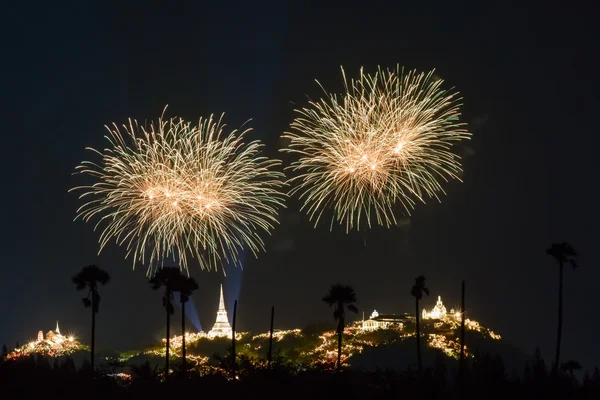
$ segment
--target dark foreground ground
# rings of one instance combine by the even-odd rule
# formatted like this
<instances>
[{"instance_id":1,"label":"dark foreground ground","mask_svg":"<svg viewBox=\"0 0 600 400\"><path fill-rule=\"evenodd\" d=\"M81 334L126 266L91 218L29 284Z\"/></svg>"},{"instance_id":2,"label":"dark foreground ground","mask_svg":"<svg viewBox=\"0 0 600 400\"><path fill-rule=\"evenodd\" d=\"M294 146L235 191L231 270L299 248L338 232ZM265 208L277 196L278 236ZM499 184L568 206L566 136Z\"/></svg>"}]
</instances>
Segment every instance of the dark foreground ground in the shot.
<instances>
[{"instance_id":1,"label":"dark foreground ground","mask_svg":"<svg viewBox=\"0 0 600 400\"><path fill-rule=\"evenodd\" d=\"M466 369L463 386L442 366L425 370L420 379L416 372L410 370L400 373L385 371L371 373L356 371L344 371L338 374L322 369L300 370L278 365L271 368L261 367L241 368L236 379L231 379L232 375L221 372L206 373L174 371L166 383L158 371L145 364L131 369L130 374L119 375L103 374L92 374L85 368L77 370L69 359L54 360L30 358L0 363L0 398L13 399L107 399L111 400L132 399L212 398L216 400L237 398L246 399L381 399L397 398L442 399L464 398L471 399L512 399L510 397L544 399L600 399L600 373L597 369L579 380L564 369L557 374L547 370L543 362L526 366L523 375L507 374L499 363L491 359L474 362Z\"/></svg>"}]
</instances>

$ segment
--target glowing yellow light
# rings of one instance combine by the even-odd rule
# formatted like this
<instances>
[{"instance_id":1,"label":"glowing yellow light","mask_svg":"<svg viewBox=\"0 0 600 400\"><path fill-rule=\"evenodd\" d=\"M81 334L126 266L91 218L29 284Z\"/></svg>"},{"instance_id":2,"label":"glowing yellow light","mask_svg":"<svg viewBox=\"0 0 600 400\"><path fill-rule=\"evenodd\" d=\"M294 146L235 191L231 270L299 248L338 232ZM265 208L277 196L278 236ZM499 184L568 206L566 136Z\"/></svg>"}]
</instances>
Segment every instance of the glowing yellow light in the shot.
<instances>
[{"instance_id":1,"label":"glowing yellow light","mask_svg":"<svg viewBox=\"0 0 600 400\"><path fill-rule=\"evenodd\" d=\"M310 219L318 224L326 206L333 208L332 219L346 226L346 231L374 223L390 227L397 223L397 214L403 211L409 214L417 202L425 202L429 197L438 200L445 193L442 185L452 179L459 179L462 169L459 156L453 152L454 146L461 140L470 139L471 135L459 121L461 98L456 94L441 88L443 81L435 78L433 71L425 74L398 68L394 70L379 69L375 74L368 75L361 70L358 79L347 80L342 69L346 91L342 94L328 93L307 107L295 111L299 114L282 137L289 140L289 146L281 151L297 154L299 158L288 168L298 173L289 180L293 184L290 194L298 194Z\"/></svg>"},{"instance_id":2,"label":"glowing yellow light","mask_svg":"<svg viewBox=\"0 0 600 400\"><path fill-rule=\"evenodd\" d=\"M74 340L74 337L72 336L71 336L67 339L71 342L75 341Z\"/></svg>"},{"instance_id":3,"label":"glowing yellow light","mask_svg":"<svg viewBox=\"0 0 600 400\"><path fill-rule=\"evenodd\" d=\"M76 217L88 222L98 218L102 226L99 242L101 251L110 241L115 240L128 249L127 257L131 255L134 263L142 260L151 269L176 253L182 267L186 269L190 256L197 259L202 269L217 269L230 260L239 264L238 256L242 248L250 248L256 254L265 248L261 233L270 233L277 223L278 210L283 204L286 195L281 191L283 174L275 169L282 162L259 156L264 146L258 141L245 142L245 136L249 131L225 133L221 119L207 118L193 124L177 118L161 119L144 129L132 120L123 129L115 125L107 127L112 147L97 153L102 159L98 162L83 161L76 171L90 175L96 180L93 184L70 189L83 191L81 198L90 199L79 208ZM207 205L197 200L211 200ZM210 217L205 215L210 208Z\"/></svg>"},{"instance_id":4,"label":"glowing yellow light","mask_svg":"<svg viewBox=\"0 0 600 400\"><path fill-rule=\"evenodd\" d=\"M459 318L461 316L460 312L456 312L455 315L456 318Z\"/></svg>"}]
</instances>

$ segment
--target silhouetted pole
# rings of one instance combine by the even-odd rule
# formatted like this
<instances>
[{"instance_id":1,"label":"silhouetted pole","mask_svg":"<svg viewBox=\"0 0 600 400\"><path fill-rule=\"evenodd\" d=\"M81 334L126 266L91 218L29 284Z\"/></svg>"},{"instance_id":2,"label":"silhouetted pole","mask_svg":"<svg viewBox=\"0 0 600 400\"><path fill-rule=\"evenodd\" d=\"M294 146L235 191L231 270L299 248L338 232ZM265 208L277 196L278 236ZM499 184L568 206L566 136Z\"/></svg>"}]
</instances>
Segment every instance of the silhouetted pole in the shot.
<instances>
[{"instance_id":1,"label":"silhouetted pole","mask_svg":"<svg viewBox=\"0 0 600 400\"><path fill-rule=\"evenodd\" d=\"M273 305L271 311L270 330L269 342L268 355L268 361L269 365L271 364L272 356L273 333L274 325L274 307Z\"/></svg>"},{"instance_id":2,"label":"silhouetted pole","mask_svg":"<svg viewBox=\"0 0 600 400\"><path fill-rule=\"evenodd\" d=\"M235 380L236 368L236 322L237 304L237 300L235 300L234 305L233 311L232 332L232 369L233 377Z\"/></svg>"},{"instance_id":3,"label":"silhouetted pole","mask_svg":"<svg viewBox=\"0 0 600 400\"><path fill-rule=\"evenodd\" d=\"M459 372L461 380L463 380L464 368L464 357L465 335L465 282L463 279L462 283L461 294L461 327L460 350Z\"/></svg>"},{"instance_id":4,"label":"silhouetted pole","mask_svg":"<svg viewBox=\"0 0 600 400\"><path fill-rule=\"evenodd\" d=\"M560 358L561 336L563 313L562 301L563 295L563 264L564 263L560 262L559 269L559 283L558 316L558 323L557 334L556 349L554 365L555 371L558 375L559 364Z\"/></svg>"},{"instance_id":5,"label":"silhouetted pole","mask_svg":"<svg viewBox=\"0 0 600 400\"><path fill-rule=\"evenodd\" d=\"M98 300L97 296L99 295L97 293L94 289L92 292L92 321L91 344L91 352L90 356L91 360L91 366L92 374L94 371L94 365L95 360L94 356L95 350L95 318L96 310L98 306Z\"/></svg>"},{"instance_id":6,"label":"silhouetted pole","mask_svg":"<svg viewBox=\"0 0 600 400\"><path fill-rule=\"evenodd\" d=\"M165 381L168 377L169 373L169 367L170 345L170 301L171 291L166 289L166 305L165 305L167 317L166 320L166 350L165 373Z\"/></svg>"},{"instance_id":7,"label":"silhouetted pole","mask_svg":"<svg viewBox=\"0 0 600 400\"><path fill-rule=\"evenodd\" d=\"M186 356L185 327L185 303L182 296L180 291L180 298L182 314L181 314L182 336L182 367L184 371L187 371Z\"/></svg>"},{"instance_id":8,"label":"silhouetted pole","mask_svg":"<svg viewBox=\"0 0 600 400\"><path fill-rule=\"evenodd\" d=\"M421 358L420 339L420 334L419 313L419 306L418 297L416 297L415 305L416 315L416 331L417 353L417 357L418 369L419 377L421 377L422 373L422 362Z\"/></svg>"}]
</instances>

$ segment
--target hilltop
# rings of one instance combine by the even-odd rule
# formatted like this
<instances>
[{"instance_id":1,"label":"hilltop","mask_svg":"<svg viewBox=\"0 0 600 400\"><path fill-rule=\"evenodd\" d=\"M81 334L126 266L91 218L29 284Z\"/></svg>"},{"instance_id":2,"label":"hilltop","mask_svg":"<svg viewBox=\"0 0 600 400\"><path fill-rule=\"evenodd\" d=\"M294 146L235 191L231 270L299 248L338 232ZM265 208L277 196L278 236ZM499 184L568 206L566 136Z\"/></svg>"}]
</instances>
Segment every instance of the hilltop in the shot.
<instances>
[{"instance_id":1,"label":"hilltop","mask_svg":"<svg viewBox=\"0 0 600 400\"><path fill-rule=\"evenodd\" d=\"M395 315L380 315L375 311L368 320L354 322L345 327L343 338L342 361L346 367L364 370L389 369L401 370L416 365L415 344L415 317L407 314ZM318 367L332 369L337 356L337 337L334 330L314 324L301 329L275 330L273 336L273 355L281 362L294 365L299 369ZM428 366L440 359L446 359L450 365L452 359L458 359L460 351L460 332L461 314L454 311L448 313L438 297L438 304L429 312L424 309L421 324L421 332L425 338L424 363ZM472 358L480 354L498 355L505 360L508 368L522 369L527 357L515 348L504 342L499 334L480 325L477 321L467 318L465 322L466 334L465 356ZM187 359L199 368L219 369L220 362L230 353L232 335L215 336L205 332L186 333ZM244 332L236 334L236 353L244 362L261 363L268 357L269 333L258 333ZM145 362L161 366L164 362L166 338L161 343L145 349L126 352L119 355L119 361L128 365L138 365ZM171 339L172 356L175 365L180 362L182 337L174 335Z\"/></svg>"}]
</instances>

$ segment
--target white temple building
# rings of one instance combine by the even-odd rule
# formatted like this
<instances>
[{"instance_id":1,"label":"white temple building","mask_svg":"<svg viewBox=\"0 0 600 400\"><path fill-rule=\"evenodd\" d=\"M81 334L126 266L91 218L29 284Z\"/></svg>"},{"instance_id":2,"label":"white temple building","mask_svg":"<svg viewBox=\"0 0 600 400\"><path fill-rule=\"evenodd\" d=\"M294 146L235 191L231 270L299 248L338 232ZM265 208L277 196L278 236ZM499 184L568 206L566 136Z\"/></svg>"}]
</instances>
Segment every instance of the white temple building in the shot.
<instances>
[{"instance_id":1,"label":"white temple building","mask_svg":"<svg viewBox=\"0 0 600 400\"><path fill-rule=\"evenodd\" d=\"M402 315L388 314L379 314L375 309L369 318L370 319L365 320L363 315L362 330L369 331L380 329L384 329L395 328L401 330L404 328L404 323L410 319L407 314Z\"/></svg>"},{"instance_id":2,"label":"white temple building","mask_svg":"<svg viewBox=\"0 0 600 400\"><path fill-rule=\"evenodd\" d=\"M36 341L30 343L31 347L35 345L35 342L39 343L41 342L45 342L53 344L60 344L66 341L73 342L74 340L73 336L66 337L61 334L59 327L58 320L57 322L55 331L51 330L44 335L43 331L41 330L38 332Z\"/></svg>"},{"instance_id":3,"label":"white temple building","mask_svg":"<svg viewBox=\"0 0 600 400\"><path fill-rule=\"evenodd\" d=\"M221 283L220 292L220 297L219 306L215 323L210 331L208 332L208 336L211 337L222 336L232 338L232 329L228 319L224 301L222 284Z\"/></svg>"},{"instance_id":4,"label":"white temple building","mask_svg":"<svg viewBox=\"0 0 600 400\"><path fill-rule=\"evenodd\" d=\"M60 332L58 321L57 320L56 329L53 331L51 330L46 333L45 338L43 332L44 331L39 331L37 337L37 341L40 342L45 340L49 342L60 343L66 339Z\"/></svg>"},{"instance_id":5,"label":"white temple building","mask_svg":"<svg viewBox=\"0 0 600 400\"><path fill-rule=\"evenodd\" d=\"M442 319L446 317L447 313L446 307L442 304L441 296L438 296L438 299L434 308L430 311L429 312L424 308L422 312L422 319Z\"/></svg>"}]
</instances>

